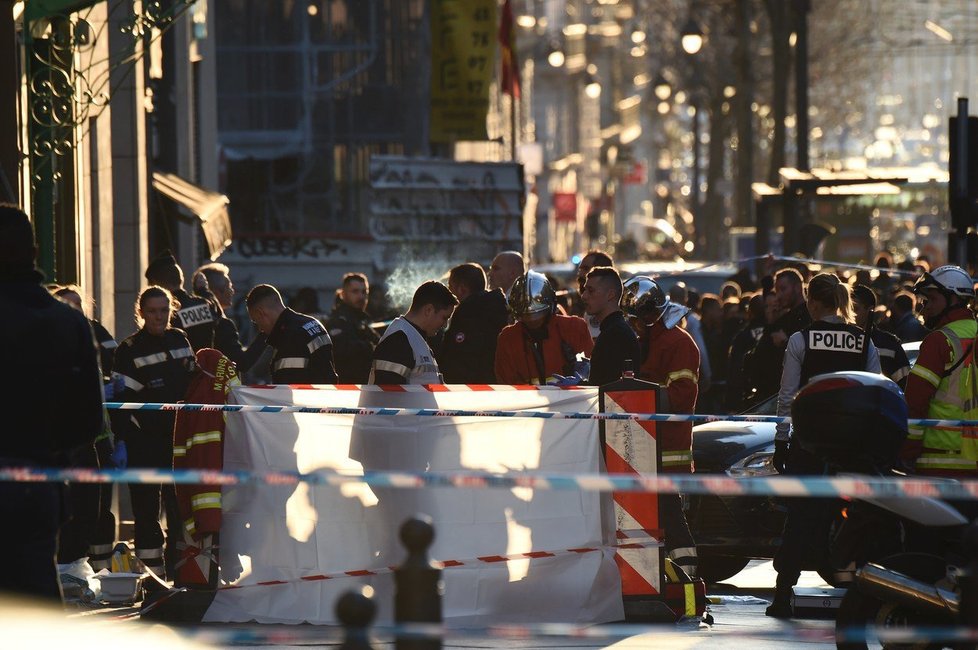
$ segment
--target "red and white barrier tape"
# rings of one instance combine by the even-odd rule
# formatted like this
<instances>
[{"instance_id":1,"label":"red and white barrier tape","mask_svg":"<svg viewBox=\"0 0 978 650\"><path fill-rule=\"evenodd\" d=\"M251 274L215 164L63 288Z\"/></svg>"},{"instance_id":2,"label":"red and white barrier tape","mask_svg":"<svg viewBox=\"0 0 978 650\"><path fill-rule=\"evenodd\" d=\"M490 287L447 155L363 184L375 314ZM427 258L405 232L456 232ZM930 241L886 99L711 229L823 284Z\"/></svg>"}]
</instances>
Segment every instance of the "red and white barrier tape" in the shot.
<instances>
[{"instance_id":1,"label":"red and white barrier tape","mask_svg":"<svg viewBox=\"0 0 978 650\"><path fill-rule=\"evenodd\" d=\"M662 546L661 542L653 538L647 538L643 541L635 541L639 538L630 538L630 541L606 546L585 547L548 551L535 551L505 555L492 555L465 559L433 560L432 565L440 569L448 569L466 566L482 566L522 560L530 560L601 552L604 548L613 549L627 549L654 548ZM218 590L228 590L330 580L341 578L376 576L394 572L396 566L343 571L305 576L287 580L269 580L246 584L221 585Z\"/></svg>"}]
</instances>

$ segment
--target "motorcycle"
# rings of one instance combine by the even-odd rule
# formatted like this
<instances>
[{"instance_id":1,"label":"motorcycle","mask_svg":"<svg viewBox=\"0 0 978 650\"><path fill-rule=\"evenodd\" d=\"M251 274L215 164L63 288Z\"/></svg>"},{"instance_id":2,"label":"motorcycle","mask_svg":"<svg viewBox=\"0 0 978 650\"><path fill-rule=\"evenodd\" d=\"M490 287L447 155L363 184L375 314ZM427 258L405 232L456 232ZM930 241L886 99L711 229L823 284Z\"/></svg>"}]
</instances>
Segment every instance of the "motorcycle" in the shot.
<instances>
[{"instance_id":1,"label":"motorcycle","mask_svg":"<svg viewBox=\"0 0 978 650\"><path fill-rule=\"evenodd\" d=\"M871 627L954 626L961 609L961 579L968 573L963 570L975 556L961 540L970 520L953 505L931 497L901 498L875 496L843 499L831 529L827 552L835 572L831 583L849 587L837 613L836 626L839 649L867 648L866 632ZM906 408L902 393L892 381L870 373L846 372L817 376L799 392L793 405L794 441L826 463L827 473L843 476L906 476L894 469L897 452L906 434Z\"/></svg>"},{"instance_id":2,"label":"motorcycle","mask_svg":"<svg viewBox=\"0 0 978 650\"><path fill-rule=\"evenodd\" d=\"M967 519L957 513L959 525L951 527L961 534L955 539L951 534L942 553L926 552L910 552L898 553L865 565L856 572L856 579L841 602L836 621L837 648L847 650L869 648L867 633L873 629L928 628L946 628L963 623L973 626L978 618L978 588L975 584L978 574L978 522L965 529ZM942 648L948 646L936 637L916 644L912 647ZM882 642L882 647L896 647L890 643ZM975 647L953 644L949 647Z\"/></svg>"}]
</instances>

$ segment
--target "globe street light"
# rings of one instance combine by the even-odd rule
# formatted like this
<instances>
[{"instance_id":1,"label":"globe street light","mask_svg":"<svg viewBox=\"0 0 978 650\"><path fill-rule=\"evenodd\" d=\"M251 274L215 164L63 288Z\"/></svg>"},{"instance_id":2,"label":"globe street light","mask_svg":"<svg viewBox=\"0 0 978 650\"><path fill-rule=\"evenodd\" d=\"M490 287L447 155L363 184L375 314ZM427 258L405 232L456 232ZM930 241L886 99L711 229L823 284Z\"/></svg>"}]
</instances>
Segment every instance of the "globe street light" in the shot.
<instances>
[{"instance_id":1,"label":"globe street light","mask_svg":"<svg viewBox=\"0 0 978 650\"><path fill-rule=\"evenodd\" d=\"M602 89L598 79L591 73L587 71L585 79L585 92L586 96L592 99L596 99L600 97Z\"/></svg>"},{"instance_id":2,"label":"globe street light","mask_svg":"<svg viewBox=\"0 0 978 650\"><path fill-rule=\"evenodd\" d=\"M683 28L681 34L681 42L683 50L688 54L692 55L697 53L702 47L704 40L704 35L698 24L690 17Z\"/></svg>"},{"instance_id":3,"label":"globe street light","mask_svg":"<svg viewBox=\"0 0 978 650\"><path fill-rule=\"evenodd\" d=\"M655 80L653 88L653 92L658 99L664 101L670 97L672 93L671 87L665 77L660 73Z\"/></svg>"},{"instance_id":4,"label":"globe street light","mask_svg":"<svg viewBox=\"0 0 978 650\"><path fill-rule=\"evenodd\" d=\"M565 61L565 56L564 54L557 44L552 42L549 46L548 50L547 61L552 67L557 68L562 67Z\"/></svg>"}]
</instances>

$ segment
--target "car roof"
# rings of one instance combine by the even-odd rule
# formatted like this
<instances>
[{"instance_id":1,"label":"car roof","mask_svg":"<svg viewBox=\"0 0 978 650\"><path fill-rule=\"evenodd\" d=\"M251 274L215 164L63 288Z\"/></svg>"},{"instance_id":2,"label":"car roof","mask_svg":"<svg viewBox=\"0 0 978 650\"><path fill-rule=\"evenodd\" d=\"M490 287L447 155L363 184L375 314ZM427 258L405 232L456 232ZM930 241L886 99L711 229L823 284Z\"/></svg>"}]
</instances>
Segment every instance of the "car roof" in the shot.
<instances>
[{"instance_id":1,"label":"car roof","mask_svg":"<svg viewBox=\"0 0 978 650\"><path fill-rule=\"evenodd\" d=\"M738 267L730 262L713 263L678 261L645 261L643 262L628 262L616 265L624 280L634 276L646 276L656 279L666 291L680 281L702 293L718 293L722 284L738 271ZM569 261L560 263L535 264L529 267L533 270L555 278L564 286L573 284L576 277L577 266Z\"/></svg>"},{"instance_id":2,"label":"car roof","mask_svg":"<svg viewBox=\"0 0 978 650\"><path fill-rule=\"evenodd\" d=\"M680 282L700 293L719 293L723 283L730 279L738 271L738 267L731 263L698 263L679 261L677 262L635 262L622 264L620 268L623 276L631 277L639 275L651 277L657 281L663 289L667 291L672 287Z\"/></svg>"}]
</instances>

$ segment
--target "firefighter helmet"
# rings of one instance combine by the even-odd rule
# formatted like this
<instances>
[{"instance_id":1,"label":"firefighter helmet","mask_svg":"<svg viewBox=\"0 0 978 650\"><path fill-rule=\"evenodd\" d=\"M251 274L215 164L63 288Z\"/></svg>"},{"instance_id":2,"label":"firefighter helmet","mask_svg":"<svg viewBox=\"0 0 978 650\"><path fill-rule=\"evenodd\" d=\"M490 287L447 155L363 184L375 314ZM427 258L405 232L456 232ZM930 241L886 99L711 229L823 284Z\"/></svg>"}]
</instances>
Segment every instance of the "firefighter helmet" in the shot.
<instances>
[{"instance_id":1,"label":"firefighter helmet","mask_svg":"<svg viewBox=\"0 0 978 650\"><path fill-rule=\"evenodd\" d=\"M541 273L530 270L516 279L509 293L509 307L514 316L518 318L546 313L553 313L556 308L556 294L546 277Z\"/></svg>"},{"instance_id":2,"label":"firefighter helmet","mask_svg":"<svg viewBox=\"0 0 978 650\"><path fill-rule=\"evenodd\" d=\"M661 317L664 308L669 302L669 298L656 281L646 276L636 276L631 278L624 283L624 294L622 304L624 310L627 314L647 320L650 315L653 322Z\"/></svg>"},{"instance_id":3,"label":"firefighter helmet","mask_svg":"<svg viewBox=\"0 0 978 650\"><path fill-rule=\"evenodd\" d=\"M948 296L955 295L965 298L971 298L975 297L974 282L969 274L959 266L953 265L944 265L929 273L925 273L918 279L913 288L914 293L920 294L930 289L935 289Z\"/></svg>"}]
</instances>

